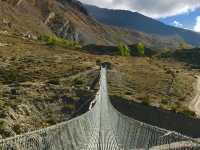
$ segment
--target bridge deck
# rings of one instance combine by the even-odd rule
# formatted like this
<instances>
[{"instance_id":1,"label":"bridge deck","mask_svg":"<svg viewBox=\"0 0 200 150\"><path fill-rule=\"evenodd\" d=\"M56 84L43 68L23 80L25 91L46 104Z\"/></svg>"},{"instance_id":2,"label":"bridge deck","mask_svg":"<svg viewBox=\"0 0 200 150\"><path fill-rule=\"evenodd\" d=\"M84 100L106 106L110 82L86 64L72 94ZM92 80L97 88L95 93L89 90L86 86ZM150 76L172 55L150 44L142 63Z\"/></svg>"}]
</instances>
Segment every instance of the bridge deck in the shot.
<instances>
[{"instance_id":1,"label":"bridge deck","mask_svg":"<svg viewBox=\"0 0 200 150\"><path fill-rule=\"evenodd\" d=\"M39 130L29 133L10 138L0 141L0 149L5 150L137 150L144 150L148 149L153 150L183 150L193 150L200 149L200 144L193 139L174 132L167 131L167 130L152 126L125 116L116 110L112 105L109 99L108 94L107 87L106 68L102 68L101 71L100 84L100 88L96 95L95 99L96 103L92 109L86 113L80 116L69 121L65 122L43 129Z\"/></svg>"}]
</instances>

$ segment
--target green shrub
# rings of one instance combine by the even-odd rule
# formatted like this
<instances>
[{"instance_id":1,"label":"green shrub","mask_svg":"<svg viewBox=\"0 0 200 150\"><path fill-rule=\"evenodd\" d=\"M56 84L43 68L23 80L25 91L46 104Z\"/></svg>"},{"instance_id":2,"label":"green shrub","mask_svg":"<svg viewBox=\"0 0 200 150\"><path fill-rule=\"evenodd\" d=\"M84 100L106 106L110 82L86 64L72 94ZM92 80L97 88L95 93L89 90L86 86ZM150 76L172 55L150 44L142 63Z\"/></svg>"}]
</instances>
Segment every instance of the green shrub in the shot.
<instances>
[{"instance_id":1,"label":"green shrub","mask_svg":"<svg viewBox=\"0 0 200 150\"><path fill-rule=\"evenodd\" d=\"M59 79L57 78L53 78L49 80L48 83L51 84L55 85L59 85Z\"/></svg>"},{"instance_id":2,"label":"green shrub","mask_svg":"<svg viewBox=\"0 0 200 150\"><path fill-rule=\"evenodd\" d=\"M66 104L62 107L62 111L65 112L72 112L76 110L76 106L73 104Z\"/></svg>"},{"instance_id":3,"label":"green shrub","mask_svg":"<svg viewBox=\"0 0 200 150\"><path fill-rule=\"evenodd\" d=\"M139 55L143 56L145 53L145 47L143 43L141 42L140 41L137 45L137 51L139 54Z\"/></svg>"},{"instance_id":4,"label":"green shrub","mask_svg":"<svg viewBox=\"0 0 200 150\"><path fill-rule=\"evenodd\" d=\"M150 97L148 96L143 96L145 97L141 97L140 100L142 100L142 104L148 106L151 104Z\"/></svg>"},{"instance_id":5,"label":"green shrub","mask_svg":"<svg viewBox=\"0 0 200 150\"><path fill-rule=\"evenodd\" d=\"M96 65L101 66L101 60L99 59L96 60Z\"/></svg>"},{"instance_id":6,"label":"green shrub","mask_svg":"<svg viewBox=\"0 0 200 150\"><path fill-rule=\"evenodd\" d=\"M15 132L15 133L20 134L22 132L21 129L20 125L18 124L14 124L13 129Z\"/></svg>"},{"instance_id":7,"label":"green shrub","mask_svg":"<svg viewBox=\"0 0 200 150\"><path fill-rule=\"evenodd\" d=\"M47 45L52 46L58 45L58 44L55 38L53 37L49 37L48 41L46 43Z\"/></svg>"},{"instance_id":8,"label":"green shrub","mask_svg":"<svg viewBox=\"0 0 200 150\"><path fill-rule=\"evenodd\" d=\"M64 47L71 47L80 48L80 44L79 43L74 41L68 40L61 38L57 38L59 37L53 36L52 36L43 35L39 36L38 40L45 43L50 46L54 46L56 45Z\"/></svg>"},{"instance_id":9,"label":"green shrub","mask_svg":"<svg viewBox=\"0 0 200 150\"><path fill-rule=\"evenodd\" d=\"M4 119L0 119L0 134L3 138L11 136L11 132L6 128L8 128L8 124Z\"/></svg>"},{"instance_id":10,"label":"green shrub","mask_svg":"<svg viewBox=\"0 0 200 150\"><path fill-rule=\"evenodd\" d=\"M196 113L195 112L190 110L187 108L183 108L181 112L185 115L189 117L195 117L196 115Z\"/></svg>"},{"instance_id":11,"label":"green shrub","mask_svg":"<svg viewBox=\"0 0 200 150\"><path fill-rule=\"evenodd\" d=\"M17 90L18 89L13 88L10 90L12 96L13 95L18 95Z\"/></svg>"},{"instance_id":12,"label":"green shrub","mask_svg":"<svg viewBox=\"0 0 200 150\"><path fill-rule=\"evenodd\" d=\"M57 123L55 119L56 118L54 118L51 116L49 116L46 122L50 125L53 125Z\"/></svg>"},{"instance_id":13,"label":"green shrub","mask_svg":"<svg viewBox=\"0 0 200 150\"><path fill-rule=\"evenodd\" d=\"M190 46L185 42L181 42L179 46L180 49L188 49Z\"/></svg>"},{"instance_id":14,"label":"green shrub","mask_svg":"<svg viewBox=\"0 0 200 150\"><path fill-rule=\"evenodd\" d=\"M132 92L128 91L124 93L127 95L132 95Z\"/></svg>"},{"instance_id":15,"label":"green shrub","mask_svg":"<svg viewBox=\"0 0 200 150\"><path fill-rule=\"evenodd\" d=\"M85 84L85 80L82 78L75 78L74 80L74 84L76 85L80 85L78 86L83 85Z\"/></svg>"},{"instance_id":16,"label":"green shrub","mask_svg":"<svg viewBox=\"0 0 200 150\"><path fill-rule=\"evenodd\" d=\"M162 104L166 105L170 102L168 100L164 99L162 99L161 102Z\"/></svg>"},{"instance_id":17,"label":"green shrub","mask_svg":"<svg viewBox=\"0 0 200 150\"><path fill-rule=\"evenodd\" d=\"M117 46L119 52L121 56L130 56L130 50L128 46L124 43L120 42L122 43L118 43L120 44Z\"/></svg>"},{"instance_id":18,"label":"green shrub","mask_svg":"<svg viewBox=\"0 0 200 150\"><path fill-rule=\"evenodd\" d=\"M172 50L168 48L165 48L163 53L162 51L161 57L164 58L169 58L171 56L172 52Z\"/></svg>"},{"instance_id":19,"label":"green shrub","mask_svg":"<svg viewBox=\"0 0 200 150\"><path fill-rule=\"evenodd\" d=\"M150 105L150 102L145 100L146 101L142 101L142 104L148 106Z\"/></svg>"},{"instance_id":20,"label":"green shrub","mask_svg":"<svg viewBox=\"0 0 200 150\"><path fill-rule=\"evenodd\" d=\"M0 120L0 130L6 128L7 124L5 121L6 120Z\"/></svg>"},{"instance_id":21,"label":"green shrub","mask_svg":"<svg viewBox=\"0 0 200 150\"><path fill-rule=\"evenodd\" d=\"M50 37L46 35L40 35L38 38L39 41L46 42L48 41Z\"/></svg>"},{"instance_id":22,"label":"green shrub","mask_svg":"<svg viewBox=\"0 0 200 150\"><path fill-rule=\"evenodd\" d=\"M10 68L8 69L0 69L0 79L3 83L10 84L15 83L24 82L30 79L30 77L15 69L10 69Z\"/></svg>"}]
</instances>

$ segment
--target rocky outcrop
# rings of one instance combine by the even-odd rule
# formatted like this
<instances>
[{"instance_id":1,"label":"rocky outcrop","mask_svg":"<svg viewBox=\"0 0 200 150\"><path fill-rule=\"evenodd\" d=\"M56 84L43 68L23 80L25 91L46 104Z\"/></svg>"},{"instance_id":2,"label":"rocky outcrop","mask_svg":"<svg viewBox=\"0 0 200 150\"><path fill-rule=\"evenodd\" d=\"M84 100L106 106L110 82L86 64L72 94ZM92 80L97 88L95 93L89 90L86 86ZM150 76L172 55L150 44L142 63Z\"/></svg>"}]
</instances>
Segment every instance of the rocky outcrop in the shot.
<instances>
[{"instance_id":1,"label":"rocky outcrop","mask_svg":"<svg viewBox=\"0 0 200 150\"><path fill-rule=\"evenodd\" d=\"M2 23L3 25L8 27L11 28L12 26L12 25L11 21L5 18L2 20Z\"/></svg>"},{"instance_id":2,"label":"rocky outcrop","mask_svg":"<svg viewBox=\"0 0 200 150\"><path fill-rule=\"evenodd\" d=\"M0 41L0 47L10 46L8 45L10 44L5 43L1 43Z\"/></svg>"},{"instance_id":3,"label":"rocky outcrop","mask_svg":"<svg viewBox=\"0 0 200 150\"><path fill-rule=\"evenodd\" d=\"M25 39L36 40L38 39L38 37L30 31L26 31L28 32L22 33L22 37Z\"/></svg>"},{"instance_id":4,"label":"rocky outcrop","mask_svg":"<svg viewBox=\"0 0 200 150\"><path fill-rule=\"evenodd\" d=\"M10 33L27 33L24 37L31 39L35 39L35 36L39 36L44 35L53 36L57 35L59 37L64 38L70 40L77 41L84 45L92 44L103 45L107 45L112 46L118 44L119 41L123 42L129 45L137 44L137 43L142 41L145 45L147 47L158 50L162 47L173 48L171 49L177 48L180 44L180 40L172 38L163 38L159 36L150 35L131 30L110 26L105 25L98 22L88 15L88 13L85 9L81 3L75 0L0 0L0 30L6 30ZM6 20L3 21L4 17Z\"/></svg>"},{"instance_id":5,"label":"rocky outcrop","mask_svg":"<svg viewBox=\"0 0 200 150\"><path fill-rule=\"evenodd\" d=\"M79 37L79 33L78 32L70 21L65 19L61 16L57 14L56 14L53 12L51 12L47 18L45 22L45 24L49 26L52 31L58 36L63 38L66 39L79 42L80 41Z\"/></svg>"},{"instance_id":6,"label":"rocky outcrop","mask_svg":"<svg viewBox=\"0 0 200 150\"><path fill-rule=\"evenodd\" d=\"M68 20L67 22L63 23L61 27L61 29L60 27L56 33L57 35L63 38L68 39L79 42L79 34L71 24Z\"/></svg>"}]
</instances>

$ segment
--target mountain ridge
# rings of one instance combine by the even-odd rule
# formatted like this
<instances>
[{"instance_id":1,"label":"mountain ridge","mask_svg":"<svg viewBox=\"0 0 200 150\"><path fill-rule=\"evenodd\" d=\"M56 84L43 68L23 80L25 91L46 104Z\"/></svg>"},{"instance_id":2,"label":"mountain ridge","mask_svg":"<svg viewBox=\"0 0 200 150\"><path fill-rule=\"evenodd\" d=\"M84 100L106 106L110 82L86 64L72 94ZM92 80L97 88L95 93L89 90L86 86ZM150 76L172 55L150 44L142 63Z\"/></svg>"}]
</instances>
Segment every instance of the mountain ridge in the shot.
<instances>
[{"instance_id":1,"label":"mountain ridge","mask_svg":"<svg viewBox=\"0 0 200 150\"><path fill-rule=\"evenodd\" d=\"M135 30L106 25L101 23L90 17L84 8L81 3L71 0L0 0L0 139L9 137L47 127L67 120L83 113L88 110L91 100L93 100L98 89L99 70L100 64L109 64L108 78L109 82L109 93L112 100L127 101L127 103L134 102L141 103L141 105L158 107L167 110L178 113L182 113L188 117L196 117L195 113L187 107L195 94L193 83L195 83L195 75L199 73L200 63L199 54L199 49L192 50L190 49L181 49L175 50L182 41L177 37L170 37L170 38L142 33ZM129 44L130 52L130 56L123 56L117 46ZM145 46L145 53L138 55L139 50L138 46L138 42L142 42ZM158 122L163 122L167 125L165 117L159 117ZM139 110L146 113L143 108ZM141 113L137 116L141 118ZM124 106L119 103L116 105ZM130 110L125 109L127 113Z\"/></svg>"},{"instance_id":2,"label":"mountain ridge","mask_svg":"<svg viewBox=\"0 0 200 150\"><path fill-rule=\"evenodd\" d=\"M84 8L80 2L72 0L65 1L61 0L32 0L34 1L26 0L10 0L6 1L0 1L0 30L5 30L25 34L30 31L34 35L38 36L44 34L52 36L57 36L65 39L74 40L80 42L84 44L111 45L116 45L120 42L124 42L129 45L136 44L141 41L145 43L147 47L159 49L164 47L175 48L179 46L181 39L174 37L162 37L158 36L150 35L133 30L113 26L105 25L96 21L87 14L88 13Z\"/></svg>"},{"instance_id":3,"label":"mountain ridge","mask_svg":"<svg viewBox=\"0 0 200 150\"><path fill-rule=\"evenodd\" d=\"M135 29L135 30L149 34L164 36L178 36L184 40L186 42L192 45L197 46L200 44L200 33L197 33L193 31L179 28L167 25L161 22L145 16L137 12L133 12L126 10L115 10L103 8L98 8L100 7L84 4L85 8L87 9L89 14L97 20L105 24L112 25L120 27L124 27L130 29Z\"/></svg>"}]
</instances>

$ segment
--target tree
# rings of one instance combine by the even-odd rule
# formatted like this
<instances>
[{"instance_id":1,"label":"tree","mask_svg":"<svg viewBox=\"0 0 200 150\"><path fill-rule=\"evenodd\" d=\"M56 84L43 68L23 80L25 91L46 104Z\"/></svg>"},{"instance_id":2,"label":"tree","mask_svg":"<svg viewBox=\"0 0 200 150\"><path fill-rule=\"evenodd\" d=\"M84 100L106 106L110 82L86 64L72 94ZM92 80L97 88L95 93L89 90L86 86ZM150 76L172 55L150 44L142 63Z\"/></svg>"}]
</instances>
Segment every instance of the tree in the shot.
<instances>
[{"instance_id":1,"label":"tree","mask_svg":"<svg viewBox=\"0 0 200 150\"><path fill-rule=\"evenodd\" d=\"M118 46L117 45L118 49L118 50L121 56L130 56L130 50L128 46L124 43L120 42Z\"/></svg>"},{"instance_id":2,"label":"tree","mask_svg":"<svg viewBox=\"0 0 200 150\"><path fill-rule=\"evenodd\" d=\"M171 56L172 52L173 51L169 48L164 48L164 50L161 55L162 58L169 58Z\"/></svg>"},{"instance_id":3,"label":"tree","mask_svg":"<svg viewBox=\"0 0 200 150\"><path fill-rule=\"evenodd\" d=\"M179 46L180 49L188 49L190 46L185 42L181 42Z\"/></svg>"},{"instance_id":4,"label":"tree","mask_svg":"<svg viewBox=\"0 0 200 150\"><path fill-rule=\"evenodd\" d=\"M140 41L137 45L137 50L139 54L143 56L145 53L145 47L143 43L141 42Z\"/></svg>"}]
</instances>

